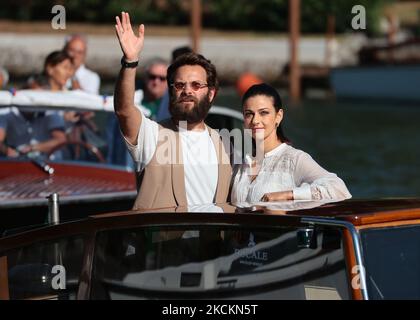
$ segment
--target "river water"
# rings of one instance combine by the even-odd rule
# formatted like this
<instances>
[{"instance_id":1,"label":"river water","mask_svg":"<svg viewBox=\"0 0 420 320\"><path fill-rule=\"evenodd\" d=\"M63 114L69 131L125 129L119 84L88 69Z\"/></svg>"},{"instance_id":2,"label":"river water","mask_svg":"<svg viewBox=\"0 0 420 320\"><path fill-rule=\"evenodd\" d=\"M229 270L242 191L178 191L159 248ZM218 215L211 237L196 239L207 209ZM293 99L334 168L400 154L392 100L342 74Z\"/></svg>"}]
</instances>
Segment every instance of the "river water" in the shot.
<instances>
[{"instance_id":1,"label":"river water","mask_svg":"<svg viewBox=\"0 0 420 320\"><path fill-rule=\"evenodd\" d=\"M420 196L420 101L417 105L400 103L356 102L337 102L333 100L319 99L303 100L299 106L291 107L285 102L284 130L287 137L291 140L294 147L306 151L322 166L329 171L334 172L345 181L354 198L401 197L409 197ZM221 88L215 104L230 106L239 110L240 102L239 98L234 90Z\"/></svg>"}]
</instances>

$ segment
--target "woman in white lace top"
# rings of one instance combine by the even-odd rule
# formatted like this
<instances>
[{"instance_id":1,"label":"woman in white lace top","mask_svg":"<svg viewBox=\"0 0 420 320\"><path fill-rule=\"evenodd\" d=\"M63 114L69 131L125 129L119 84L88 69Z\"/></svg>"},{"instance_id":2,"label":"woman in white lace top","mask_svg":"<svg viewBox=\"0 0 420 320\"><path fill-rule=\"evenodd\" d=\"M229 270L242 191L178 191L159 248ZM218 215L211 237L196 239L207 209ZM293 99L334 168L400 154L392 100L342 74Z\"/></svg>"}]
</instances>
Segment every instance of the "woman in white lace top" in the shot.
<instances>
[{"instance_id":1,"label":"woman in white lace top","mask_svg":"<svg viewBox=\"0 0 420 320\"><path fill-rule=\"evenodd\" d=\"M242 100L244 119L244 127L251 130L256 150L256 161L246 155L246 162L236 167L231 194L231 202L235 204L244 203L253 203L264 201L307 200L334 201L347 199L351 196L345 184L336 174L328 172L315 162L310 155L289 145L287 139L284 135L281 126L281 122L283 118L283 112L281 98L274 88L266 84L259 84L251 87L244 95Z\"/></svg>"}]
</instances>

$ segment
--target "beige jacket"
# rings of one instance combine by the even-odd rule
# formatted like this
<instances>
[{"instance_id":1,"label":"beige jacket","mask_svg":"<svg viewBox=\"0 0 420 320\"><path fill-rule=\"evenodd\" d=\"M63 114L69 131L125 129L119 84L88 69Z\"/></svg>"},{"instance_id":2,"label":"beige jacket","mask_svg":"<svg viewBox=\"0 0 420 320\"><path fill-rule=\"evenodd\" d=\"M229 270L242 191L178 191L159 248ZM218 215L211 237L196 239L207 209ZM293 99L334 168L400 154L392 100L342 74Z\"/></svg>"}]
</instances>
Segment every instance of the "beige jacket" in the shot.
<instances>
[{"instance_id":1,"label":"beige jacket","mask_svg":"<svg viewBox=\"0 0 420 320\"><path fill-rule=\"evenodd\" d=\"M142 171L137 174L137 180L138 194L133 207L133 210L182 206L188 206L185 187L184 168L182 161L182 152L178 130L171 120L159 124L158 142L156 150L151 160ZM216 131L206 126L214 144L218 161L218 180L214 202L217 203L222 203L226 202L228 196L232 171L231 168L229 155L225 148L219 135ZM162 155L168 160L163 163L157 159L162 159Z\"/></svg>"}]
</instances>

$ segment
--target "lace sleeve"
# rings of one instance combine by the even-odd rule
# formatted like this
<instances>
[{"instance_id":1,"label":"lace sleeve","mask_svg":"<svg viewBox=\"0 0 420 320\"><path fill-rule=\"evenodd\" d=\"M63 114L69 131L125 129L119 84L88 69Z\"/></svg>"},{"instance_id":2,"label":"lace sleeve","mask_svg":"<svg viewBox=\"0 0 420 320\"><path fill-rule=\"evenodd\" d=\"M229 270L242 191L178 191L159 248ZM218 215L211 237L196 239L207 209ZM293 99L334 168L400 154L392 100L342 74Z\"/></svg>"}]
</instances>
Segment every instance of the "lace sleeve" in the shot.
<instances>
[{"instance_id":1,"label":"lace sleeve","mask_svg":"<svg viewBox=\"0 0 420 320\"><path fill-rule=\"evenodd\" d=\"M342 200L351 198L351 195L342 179L341 179L335 174L329 172L323 168L307 153L301 152L297 156L296 166L294 172L294 176L295 182L298 187L293 189L294 200Z\"/></svg>"}]
</instances>

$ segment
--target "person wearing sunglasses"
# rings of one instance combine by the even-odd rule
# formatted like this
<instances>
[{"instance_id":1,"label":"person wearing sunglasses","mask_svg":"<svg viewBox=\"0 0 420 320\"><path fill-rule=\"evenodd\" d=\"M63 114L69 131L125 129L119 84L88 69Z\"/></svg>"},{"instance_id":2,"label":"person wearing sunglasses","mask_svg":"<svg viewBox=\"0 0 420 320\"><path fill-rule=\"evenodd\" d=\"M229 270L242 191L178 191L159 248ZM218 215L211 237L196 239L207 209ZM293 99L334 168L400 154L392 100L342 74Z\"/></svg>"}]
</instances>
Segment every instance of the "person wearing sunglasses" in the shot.
<instances>
[{"instance_id":1,"label":"person wearing sunglasses","mask_svg":"<svg viewBox=\"0 0 420 320\"><path fill-rule=\"evenodd\" d=\"M170 113L169 112L169 91L167 90L161 100L161 103L159 107L158 112L156 116L156 121L162 121L167 119L171 117ZM171 62L175 61L178 57L184 54L191 53L194 51L188 46L179 46L181 47L177 47L172 51L171 56Z\"/></svg>"},{"instance_id":2,"label":"person wearing sunglasses","mask_svg":"<svg viewBox=\"0 0 420 320\"><path fill-rule=\"evenodd\" d=\"M219 134L207 126L204 121L218 90L218 84L216 68L212 63L201 55L193 53L181 55L167 69L167 80L170 98L169 109L171 118L166 121L159 123L145 117L139 108L134 105L135 80L136 70L144 43L145 31L144 25L139 26L137 36L133 31L128 13L122 12L121 17L116 17L116 32L123 55L121 62L122 66L116 84L114 96L114 107L126 145L136 165L138 192L133 209L157 208L200 205L226 202L229 191L231 172L229 146L225 146Z\"/></svg>"},{"instance_id":3,"label":"person wearing sunglasses","mask_svg":"<svg viewBox=\"0 0 420 320\"><path fill-rule=\"evenodd\" d=\"M141 101L141 105L150 111L149 118L156 121L159 121L159 114L161 114L162 102L163 96L166 94L168 86L166 77L168 64L163 58L156 57L149 60L145 65L143 81L141 85L143 96ZM107 162L111 164L121 165L132 170L134 166L133 160L126 147L125 142L121 136L117 118L114 114L110 114L107 120L107 130L106 134L108 145Z\"/></svg>"},{"instance_id":4,"label":"person wearing sunglasses","mask_svg":"<svg viewBox=\"0 0 420 320\"><path fill-rule=\"evenodd\" d=\"M168 87L167 84L167 69L168 65L166 61L160 58L154 58L149 61L145 68L144 84L143 91L144 97L142 101L142 105L148 109L151 113L150 118L156 121L157 114L158 114L162 99Z\"/></svg>"}]
</instances>

